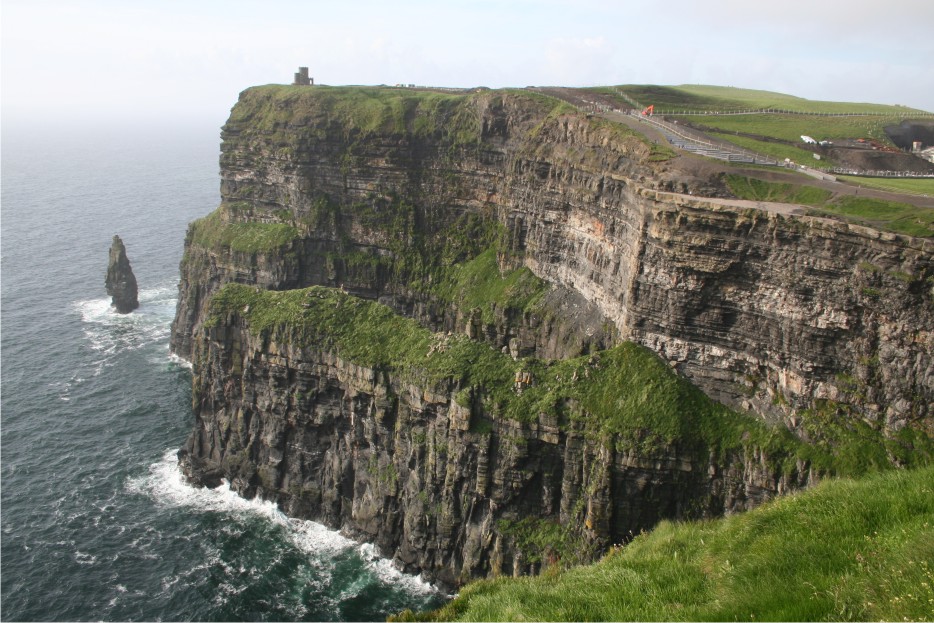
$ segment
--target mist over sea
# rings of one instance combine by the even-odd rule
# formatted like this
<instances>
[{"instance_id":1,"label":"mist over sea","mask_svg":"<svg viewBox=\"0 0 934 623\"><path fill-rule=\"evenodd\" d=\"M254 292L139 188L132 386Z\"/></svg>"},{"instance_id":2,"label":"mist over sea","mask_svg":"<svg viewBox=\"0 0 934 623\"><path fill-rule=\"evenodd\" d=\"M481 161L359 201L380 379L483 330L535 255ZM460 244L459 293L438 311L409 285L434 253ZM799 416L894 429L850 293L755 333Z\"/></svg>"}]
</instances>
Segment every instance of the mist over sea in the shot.
<instances>
[{"instance_id":1,"label":"mist over sea","mask_svg":"<svg viewBox=\"0 0 934 623\"><path fill-rule=\"evenodd\" d=\"M225 489L193 489L182 479L174 456L193 424L190 403L190 372L185 363L169 356L168 337L177 297L178 268L187 224L218 205L218 127L204 126L49 129L4 128L2 150L2 242L2 316L2 411L0 415L0 544L2 548L0 617L4 620L378 620L406 608L423 609L440 603L443 597L418 578L401 574L371 546L357 544L318 524L286 518L272 504L243 500ZM141 308L126 317L112 312L103 284L112 235L121 235L139 284Z\"/></svg>"}]
</instances>

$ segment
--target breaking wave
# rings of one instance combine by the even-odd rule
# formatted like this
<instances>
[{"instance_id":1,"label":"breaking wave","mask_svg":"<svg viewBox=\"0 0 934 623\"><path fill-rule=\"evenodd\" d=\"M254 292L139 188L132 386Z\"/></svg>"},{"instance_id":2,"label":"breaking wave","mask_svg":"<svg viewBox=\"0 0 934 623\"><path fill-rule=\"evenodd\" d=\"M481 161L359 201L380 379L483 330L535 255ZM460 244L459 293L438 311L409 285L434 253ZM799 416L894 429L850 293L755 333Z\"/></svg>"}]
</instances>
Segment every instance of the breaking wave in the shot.
<instances>
[{"instance_id":1,"label":"breaking wave","mask_svg":"<svg viewBox=\"0 0 934 623\"><path fill-rule=\"evenodd\" d=\"M247 500L232 490L226 481L216 488L198 488L187 483L179 467L175 450L167 450L160 460L150 466L147 474L126 481L129 492L148 496L160 506L182 508L189 512L218 514L224 518L222 529L228 537L240 537L250 531L250 523L258 521L263 524L261 531L277 532L277 541L284 541L303 556L302 565L293 573L304 578L304 591L313 586L324 593L318 598L330 601L335 608L373 591L374 585L396 591L400 590L412 596L433 600L443 596L436 587L419 577L401 572L371 544L360 544L314 521L289 518L272 502L257 499ZM248 564L231 569L237 574L261 574L261 569L250 569ZM207 565L222 568L231 564L215 554ZM242 590L243 582L229 582L231 592L236 585ZM282 551L275 556L277 561L287 556L288 552Z\"/></svg>"}]
</instances>

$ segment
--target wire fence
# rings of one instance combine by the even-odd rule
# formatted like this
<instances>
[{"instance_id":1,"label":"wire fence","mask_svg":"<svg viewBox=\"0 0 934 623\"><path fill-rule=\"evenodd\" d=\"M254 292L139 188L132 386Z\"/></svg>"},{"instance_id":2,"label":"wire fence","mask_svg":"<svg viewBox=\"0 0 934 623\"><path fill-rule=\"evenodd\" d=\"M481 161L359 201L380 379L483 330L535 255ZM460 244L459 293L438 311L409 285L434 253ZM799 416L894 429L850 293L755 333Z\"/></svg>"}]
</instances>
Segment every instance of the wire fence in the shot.
<instances>
[{"instance_id":1,"label":"wire fence","mask_svg":"<svg viewBox=\"0 0 934 623\"><path fill-rule=\"evenodd\" d=\"M664 109L656 106L654 110L655 114L674 116L707 116L730 115L777 114L826 117L863 117L867 116L878 117L923 118L934 118L934 113L908 110L902 111L849 111L827 112L793 110L789 109L771 107L763 108L755 108L751 107L743 108L719 107L715 109ZM616 95L638 110L645 110L645 105L637 101L621 90L614 89Z\"/></svg>"},{"instance_id":2,"label":"wire fence","mask_svg":"<svg viewBox=\"0 0 934 623\"><path fill-rule=\"evenodd\" d=\"M913 179L934 179L934 174L908 171L880 170L866 170L837 167L828 170L834 174L864 177L904 178Z\"/></svg>"},{"instance_id":3,"label":"wire fence","mask_svg":"<svg viewBox=\"0 0 934 623\"><path fill-rule=\"evenodd\" d=\"M801 111L773 108L760 108L758 109L746 109L732 110L728 109L708 110L696 110L656 109L654 113L672 116L719 116L742 115L773 114L818 117L871 117L894 118L934 118L934 114L923 112L827 112Z\"/></svg>"},{"instance_id":4,"label":"wire fence","mask_svg":"<svg viewBox=\"0 0 934 623\"><path fill-rule=\"evenodd\" d=\"M773 166L786 166L786 163L771 157L739 147L730 143L719 143L711 141L702 135L695 134L675 124L633 111L630 115L641 121L654 126L661 130L668 140L677 147L693 153L733 162L740 162Z\"/></svg>"},{"instance_id":5,"label":"wire fence","mask_svg":"<svg viewBox=\"0 0 934 623\"><path fill-rule=\"evenodd\" d=\"M693 153L727 161L795 169L824 180L833 180L833 175L847 175L867 177L898 178L934 178L932 174L890 170L861 170L839 167L822 170L815 170L788 160L782 160L743 148L728 142L719 143L700 133L693 133L683 126L663 120L662 116L676 116L680 114L705 115L714 114L759 114L768 112L787 114L830 116L835 117L884 115L888 113L806 113L772 108L743 111L720 112L702 111L679 112L654 110L654 114L642 115L645 106L618 89L614 92L634 109L627 111L613 108L604 103L582 99L583 105L565 99L579 110L591 113L616 113L626 115L656 127L674 147ZM934 117L934 114L925 113L918 115L905 112L903 116L923 116Z\"/></svg>"}]
</instances>

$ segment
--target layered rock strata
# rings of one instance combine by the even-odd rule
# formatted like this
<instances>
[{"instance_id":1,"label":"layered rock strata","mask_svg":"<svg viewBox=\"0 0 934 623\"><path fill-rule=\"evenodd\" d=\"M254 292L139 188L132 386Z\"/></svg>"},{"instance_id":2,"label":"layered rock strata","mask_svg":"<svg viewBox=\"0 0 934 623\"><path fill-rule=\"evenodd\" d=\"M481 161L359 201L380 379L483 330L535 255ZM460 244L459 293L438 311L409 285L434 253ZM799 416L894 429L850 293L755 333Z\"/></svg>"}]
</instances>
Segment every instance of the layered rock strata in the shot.
<instances>
[{"instance_id":1,"label":"layered rock strata","mask_svg":"<svg viewBox=\"0 0 934 623\"><path fill-rule=\"evenodd\" d=\"M205 301L218 285L232 281L276 290L324 284L383 302L437 330L467 330L472 311L439 301L417 288L399 257L421 241L444 238L466 213L498 222L505 228L503 266L525 265L556 288L555 302L564 310L548 315L556 325L544 332L533 317L501 318L478 331L501 347L517 339L522 353L556 358L611 345L621 337L650 346L711 395L732 405L796 426L796 413L829 402L858 417L893 430L934 417L934 306L932 288L934 243L829 220L733 206L650 188L664 173L665 164L652 164L650 146L610 124L568 114L558 115L521 96L483 93L455 98L432 132L416 133L412 125L423 111L414 103L400 129L361 131L360 120L336 118L341 95L293 94L267 87L245 91L224 130L221 161L223 220L230 224L288 224L295 236L278 246L242 251L229 246L200 244L189 235L172 340L175 352L188 357ZM468 117L472 142L459 142L445 126Z\"/></svg>"},{"instance_id":2,"label":"layered rock strata","mask_svg":"<svg viewBox=\"0 0 934 623\"><path fill-rule=\"evenodd\" d=\"M276 499L291 514L318 519L377 543L386 554L449 585L477 575L528 572L552 554L530 553L529 516L567 528L561 536L593 552L666 518L704 516L737 510L812 480L811 465L790 455L777 457L755 443L734 444L715 452L676 436L663 443L620 443L616 432L595 432L586 415L569 421L552 420L548 410L522 419L502 417L488 403L457 399L472 391L453 378L446 383L413 380L392 366L360 364L326 343L311 345L287 323L272 331L251 326L249 306L210 319L211 300L226 283L240 283L262 290L289 290L322 284L387 306L433 331L484 341L513 360L566 358L607 349L627 340L642 344L718 400L812 439L821 418L893 439L905 431L934 431L934 296L932 242L814 217L673 193L717 186L717 179L692 181L675 190L651 145L625 130L526 95L483 92L460 96L265 87L244 91L223 132L220 209L189 229L171 347L194 364L196 427L183 453L189 476L208 485L226 477L241 493ZM530 302L451 295L450 279L485 249L492 249L502 275L527 269L551 288ZM685 404L686 421L697 415Z\"/></svg>"},{"instance_id":3,"label":"layered rock strata","mask_svg":"<svg viewBox=\"0 0 934 623\"><path fill-rule=\"evenodd\" d=\"M477 576L529 574L552 562L587 561L613 543L621 543L663 519L711 517L748 508L780 493L807 485L814 477L806 460L796 459L783 449L682 434L665 441L639 429L609 430L583 403L557 395L563 406L523 421L508 418L480 393L494 388L475 385L462 373L438 380L397 367L355 363L325 338L310 339L301 319L257 329L247 318L256 302L220 314L195 343L194 401L199 420L181 455L183 468L196 483L215 487L223 477L243 496L275 500L291 516L314 519L375 544L406 568L451 588ZM583 357L575 376L596 375L613 363L613 355ZM699 408L697 413L719 423L722 417L755 435L756 425ZM545 374L516 374L514 393L521 394L523 383L548 383ZM337 305L310 290L301 308ZM446 348L442 338L422 359ZM352 323L369 316L346 314ZM268 307L279 310L288 303L278 302Z\"/></svg>"}]
</instances>

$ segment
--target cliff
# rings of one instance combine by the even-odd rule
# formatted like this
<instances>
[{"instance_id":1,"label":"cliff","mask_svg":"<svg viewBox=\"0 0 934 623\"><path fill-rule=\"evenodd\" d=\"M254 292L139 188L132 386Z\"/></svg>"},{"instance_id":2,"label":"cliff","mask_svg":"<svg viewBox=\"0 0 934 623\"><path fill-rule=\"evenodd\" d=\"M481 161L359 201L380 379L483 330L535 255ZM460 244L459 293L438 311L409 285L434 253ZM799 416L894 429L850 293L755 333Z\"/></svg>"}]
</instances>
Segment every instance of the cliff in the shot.
<instances>
[{"instance_id":1,"label":"cliff","mask_svg":"<svg viewBox=\"0 0 934 623\"><path fill-rule=\"evenodd\" d=\"M555 362L513 358L465 336L434 334L380 305L320 286L275 294L231 283L215 294L193 355L195 366L193 393L199 423L180 455L184 468L197 483L215 487L225 477L241 495L276 500L289 515L315 519L376 544L407 567L450 587L476 576L529 573L550 562L585 562L613 543L621 543L665 518L707 517L749 508L774 495L813 481L810 465L827 459L799 442L709 400L646 350L630 342L600 353Z\"/></svg>"},{"instance_id":2,"label":"cliff","mask_svg":"<svg viewBox=\"0 0 934 623\"><path fill-rule=\"evenodd\" d=\"M718 178L677 180L663 150L615 123L583 116L557 101L523 92L423 93L394 89L261 87L244 91L222 133L221 207L189 228L171 348L194 363L196 428L186 449L189 473L206 482L228 477L242 493L276 498L291 512L355 531L407 564L453 584L472 575L526 571L542 560L543 541L563 542L564 556L582 556L669 517L705 516L747 507L790 487L804 486L819 472L912 461L934 431L934 324L932 242L776 209L761 209L671 192L727 194ZM412 352L399 353L375 332L369 342L399 357L351 356L335 335L354 332L346 320L329 323L331 337L310 338L305 318L320 295L341 309L359 298L410 319L422 330L495 353L509 378L471 380L462 361L429 378L411 371ZM619 390L627 371L654 365L676 372L721 402L751 414L697 436L709 410L694 399L677 401L664 425L651 414L671 388ZM600 364L615 373L589 403L564 386ZM291 315L256 312L270 307L267 290L284 290L303 298ZM793 432L776 447L761 422ZM642 353L639 365L623 364L632 351ZM308 286L336 288L326 295Z\"/></svg>"}]
</instances>

